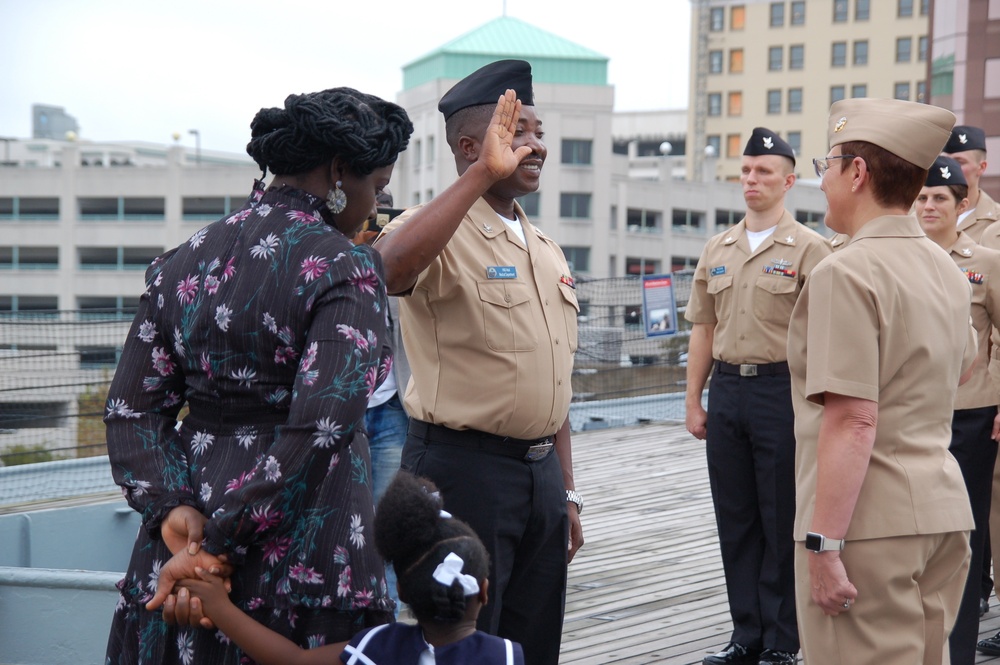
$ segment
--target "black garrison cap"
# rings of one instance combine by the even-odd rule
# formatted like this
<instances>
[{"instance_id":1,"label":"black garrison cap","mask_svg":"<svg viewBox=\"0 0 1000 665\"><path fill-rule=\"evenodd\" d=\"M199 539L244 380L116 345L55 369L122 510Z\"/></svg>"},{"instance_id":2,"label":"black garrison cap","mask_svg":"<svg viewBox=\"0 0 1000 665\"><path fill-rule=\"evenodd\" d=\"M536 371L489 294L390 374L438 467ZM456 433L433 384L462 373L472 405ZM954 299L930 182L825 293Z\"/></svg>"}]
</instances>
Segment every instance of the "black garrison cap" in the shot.
<instances>
[{"instance_id":1,"label":"black garrison cap","mask_svg":"<svg viewBox=\"0 0 1000 665\"><path fill-rule=\"evenodd\" d=\"M949 154L971 150L986 150L985 133L983 129L977 127L962 125L957 125L953 129L950 137L942 152Z\"/></svg>"},{"instance_id":2,"label":"black garrison cap","mask_svg":"<svg viewBox=\"0 0 1000 665\"><path fill-rule=\"evenodd\" d=\"M743 154L746 156L754 156L774 154L784 156L792 160L793 166L796 162L794 152L791 146L774 132L768 129L762 127L758 127L753 130L750 138L747 143Z\"/></svg>"},{"instance_id":3,"label":"black garrison cap","mask_svg":"<svg viewBox=\"0 0 1000 665\"><path fill-rule=\"evenodd\" d=\"M967 185L967 182L962 171L961 166L956 160L946 156L938 156L929 170L928 175L925 182L925 186L929 187L955 185Z\"/></svg>"},{"instance_id":4,"label":"black garrison cap","mask_svg":"<svg viewBox=\"0 0 1000 665\"><path fill-rule=\"evenodd\" d=\"M468 107L488 104L495 105L499 97L503 95L507 89L513 89L523 106L533 106L533 97L531 67L528 62L521 60L501 60L486 65L467 76L456 84L443 96L438 105L446 120L457 111Z\"/></svg>"}]
</instances>

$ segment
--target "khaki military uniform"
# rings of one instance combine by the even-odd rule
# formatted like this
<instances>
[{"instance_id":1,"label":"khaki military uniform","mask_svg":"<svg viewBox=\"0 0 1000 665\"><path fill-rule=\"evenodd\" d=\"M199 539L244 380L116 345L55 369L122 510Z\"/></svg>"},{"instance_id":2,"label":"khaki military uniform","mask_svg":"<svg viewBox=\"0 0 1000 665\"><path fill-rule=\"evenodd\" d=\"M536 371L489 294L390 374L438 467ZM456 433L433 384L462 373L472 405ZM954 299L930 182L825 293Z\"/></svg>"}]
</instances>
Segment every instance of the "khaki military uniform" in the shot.
<instances>
[{"instance_id":1,"label":"khaki military uniform","mask_svg":"<svg viewBox=\"0 0 1000 665\"><path fill-rule=\"evenodd\" d=\"M715 324L712 354L716 362L709 389L706 452L733 627L731 641L749 648L797 653L799 645L794 603L794 579L792 525L794 514L794 443L793 416L786 358L788 319L809 273L831 251L825 238L798 222L786 211L770 236L751 253L744 221L708 241L696 269L685 317L693 323Z\"/></svg>"},{"instance_id":2,"label":"khaki military uniform","mask_svg":"<svg viewBox=\"0 0 1000 665\"><path fill-rule=\"evenodd\" d=\"M477 628L522 643L527 665L554 665L559 659L567 575L566 558L569 529L563 473L557 453L529 459L517 450L556 434L568 417L579 307L569 267L559 246L530 224L518 205L514 209L525 233L524 243L481 197L471 208L445 248L418 277L411 291L400 299L401 330L412 373L403 401L412 419L402 457L402 468L431 479L440 490L447 510L473 527L486 547L490 558L490 602L478 613ZM386 226L384 233L391 234L411 216L408 210Z\"/></svg>"},{"instance_id":3,"label":"khaki military uniform","mask_svg":"<svg viewBox=\"0 0 1000 665\"><path fill-rule=\"evenodd\" d=\"M867 222L846 247L814 269L790 321L788 350L796 418L796 497L795 540L803 541L812 521L817 481L817 446L823 411L823 395L828 392L873 401L879 404L874 446L847 533L842 559L860 594L851 610L828 618L812 600L804 545L796 547L796 592L806 663L934 663L946 658L946 637L955 619L968 567L967 533L974 525L960 468L948 450L953 406L961 374L973 363L977 347L969 320L971 295L968 281L947 254L926 237L912 216L886 216Z\"/></svg>"},{"instance_id":4,"label":"khaki military uniform","mask_svg":"<svg viewBox=\"0 0 1000 665\"><path fill-rule=\"evenodd\" d=\"M976 242L983 242L982 238L988 228L1000 220L1000 206L984 191L980 189L980 196L976 208L959 223L958 230L967 234ZM988 246L993 246L989 241L984 243Z\"/></svg>"},{"instance_id":5,"label":"khaki military uniform","mask_svg":"<svg viewBox=\"0 0 1000 665\"><path fill-rule=\"evenodd\" d=\"M832 251L836 252L845 247L850 240L850 237L845 234L837 233L829 239L830 244Z\"/></svg>"}]
</instances>

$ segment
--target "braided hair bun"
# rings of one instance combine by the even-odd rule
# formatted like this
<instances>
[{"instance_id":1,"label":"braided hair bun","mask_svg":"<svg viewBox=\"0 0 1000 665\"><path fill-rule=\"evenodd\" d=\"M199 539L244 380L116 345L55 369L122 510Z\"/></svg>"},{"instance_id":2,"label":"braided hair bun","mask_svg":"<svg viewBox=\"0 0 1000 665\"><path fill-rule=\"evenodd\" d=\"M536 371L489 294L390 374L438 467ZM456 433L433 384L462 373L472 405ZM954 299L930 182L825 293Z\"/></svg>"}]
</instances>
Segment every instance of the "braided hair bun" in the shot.
<instances>
[{"instance_id":1,"label":"braided hair bun","mask_svg":"<svg viewBox=\"0 0 1000 665\"><path fill-rule=\"evenodd\" d=\"M283 108L266 108L259 111L251 123L251 138L246 150L262 170L268 170L277 175L293 175L307 172L339 155L358 176L368 175L376 169L394 163L399 153L406 148L413 126L403 108L385 100L344 86L313 93L287 96Z\"/></svg>"},{"instance_id":2,"label":"braided hair bun","mask_svg":"<svg viewBox=\"0 0 1000 665\"><path fill-rule=\"evenodd\" d=\"M456 579L448 587L434 579L433 573L449 554L454 553L464 561L462 572L475 578L481 586L488 575L489 561L485 548L472 529L459 519L441 516L442 505L437 489L431 481L400 470L377 506L374 535L376 547L385 560L394 565L399 583L399 598L408 604L415 617L421 622L456 623L464 617L467 598L461 585Z\"/></svg>"}]
</instances>

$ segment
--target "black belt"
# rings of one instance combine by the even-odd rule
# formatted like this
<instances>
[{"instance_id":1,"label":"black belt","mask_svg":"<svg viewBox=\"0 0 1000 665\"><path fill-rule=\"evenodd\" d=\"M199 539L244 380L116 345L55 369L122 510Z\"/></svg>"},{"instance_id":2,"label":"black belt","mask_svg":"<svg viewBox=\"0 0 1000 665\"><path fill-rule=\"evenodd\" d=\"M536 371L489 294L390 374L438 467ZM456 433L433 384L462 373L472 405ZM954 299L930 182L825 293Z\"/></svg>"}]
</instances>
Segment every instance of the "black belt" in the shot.
<instances>
[{"instance_id":1,"label":"black belt","mask_svg":"<svg viewBox=\"0 0 1000 665\"><path fill-rule=\"evenodd\" d=\"M720 361L716 361L716 368L720 373L736 375L743 377L770 376L785 376L789 375L789 370L787 362L781 362L765 364L732 364Z\"/></svg>"},{"instance_id":2,"label":"black belt","mask_svg":"<svg viewBox=\"0 0 1000 665\"><path fill-rule=\"evenodd\" d=\"M530 462L538 461L547 457L554 447L554 437L550 436L535 440L524 440L496 435L471 429L457 430L411 418L408 429L409 433L424 440L428 443L438 443L467 448L477 448L484 451Z\"/></svg>"}]
</instances>

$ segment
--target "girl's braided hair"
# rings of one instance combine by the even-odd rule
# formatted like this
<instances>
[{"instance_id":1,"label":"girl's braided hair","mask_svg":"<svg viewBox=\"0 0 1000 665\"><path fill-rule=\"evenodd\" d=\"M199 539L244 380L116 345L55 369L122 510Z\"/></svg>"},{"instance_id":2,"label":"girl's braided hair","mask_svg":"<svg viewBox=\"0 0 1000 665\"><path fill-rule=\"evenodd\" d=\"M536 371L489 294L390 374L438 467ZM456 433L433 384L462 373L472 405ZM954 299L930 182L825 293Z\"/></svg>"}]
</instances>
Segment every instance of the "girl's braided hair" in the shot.
<instances>
[{"instance_id":1,"label":"girl's braided hair","mask_svg":"<svg viewBox=\"0 0 1000 665\"><path fill-rule=\"evenodd\" d=\"M454 623L462 619L465 613L467 599L464 590L457 580L447 587L433 578L434 571L451 552L457 554L464 562L462 572L472 576L482 585L488 574L490 560L483 544L467 524L455 518L441 517L442 504L436 487L431 481L399 470L379 503L376 512L374 537L377 549L386 561L394 565L399 585L399 598L408 604L417 620L423 622Z\"/></svg>"},{"instance_id":2,"label":"girl's braided hair","mask_svg":"<svg viewBox=\"0 0 1000 665\"><path fill-rule=\"evenodd\" d=\"M246 150L262 170L279 175L293 175L307 172L339 155L356 175L363 176L395 162L398 154L406 148L413 126L403 108L380 98L344 86L313 93L287 96L283 108L266 108L259 111L251 123L251 138Z\"/></svg>"}]
</instances>

